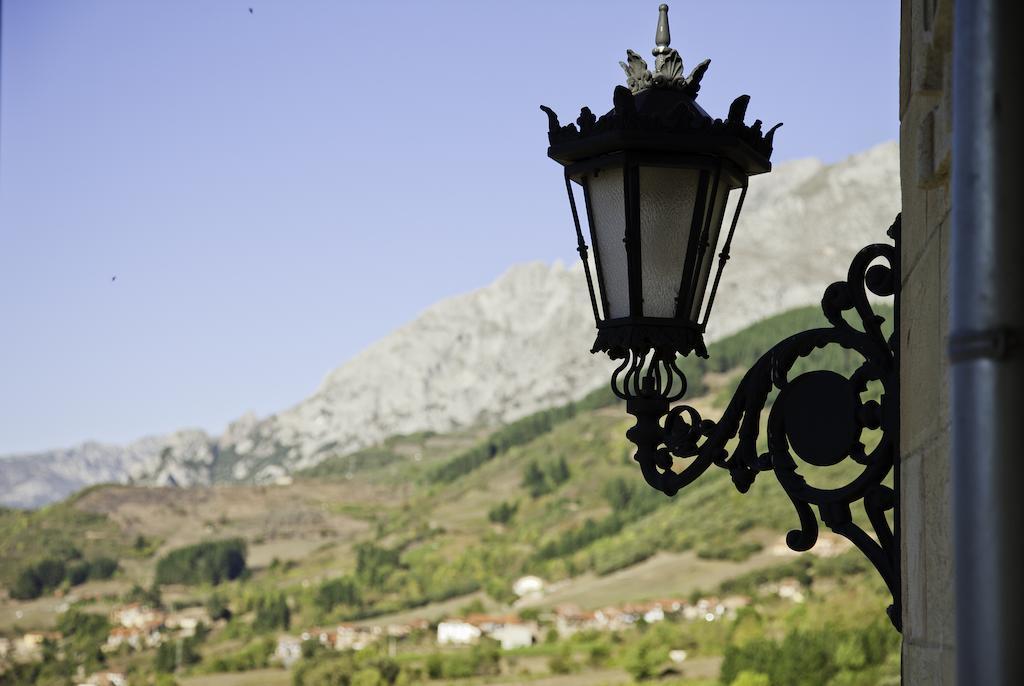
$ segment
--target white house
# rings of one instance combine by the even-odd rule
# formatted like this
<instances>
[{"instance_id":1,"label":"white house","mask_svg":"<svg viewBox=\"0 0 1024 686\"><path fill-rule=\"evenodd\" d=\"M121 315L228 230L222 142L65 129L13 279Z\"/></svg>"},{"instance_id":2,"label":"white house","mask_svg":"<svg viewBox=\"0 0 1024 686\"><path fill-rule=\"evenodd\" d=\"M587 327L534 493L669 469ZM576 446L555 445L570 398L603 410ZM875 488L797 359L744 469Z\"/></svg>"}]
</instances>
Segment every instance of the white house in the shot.
<instances>
[{"instance_id":1,"label":"white house","mask_svg":"<svg viewBox=\"0 0 1024 686\"><path fill-rule=\"evenodd\" d=\"M511 622L495 627L488 635L499 642L502 649L507 650L529 647L535 642L537 631L537 624L530 622Z\"/></svg>"},{"instance_id":2,"label":"white house","mask_svg":"<svg viewBox=\"0 0 1024 686\"><path fill-rule=\"evenodd\" d=\"M354 650L358 651L363 649L370 645L383 635L384 631L381 627L375 626L359 626L344 624L338 626L334 640L334 648L337 650Z\"/></svg>"},{"instance_id":3,"label":"white house","mask_svg":"<svg viewBox=\"0 0 1024 686\"><path fill-rule=\"evenodd\" d=\"M124 627L135 628L142 628L150 626L156 623L163 623L166 615L158 610L137 603L133 603L117 609L113 612L111 618L114 623Z\"/></svg>"},{"instance_id":4,"label":"white house","mask_svg":"<svg viewBox=\"0 0 1024 686\"><path fill-rule=\"evenodd\" d=\"M644 621L649 624L660 622L665 619L665 615L663 607L659 604L655 604L644 611L643 616Z\"/></svg>"},{"instance_id":5,"label":"white house","mask_svg":"<svg viewBox=\"0 0 1024 686\"><path fill-rule=\"evenodd\" d=\"M439 623L437 627L437 643L440 645L463 645L475 643L479 639L482 634L480 628L466 621L459 619L450 619Z\"/></svg>"},{"instance_id":6,"label":"white house","mask_svg":"<svg viewBox=\"0 0 1024 686\"><path fill-rule=\"evenodd\" d=\"M274 656L285 668L289 668L302 657L302 640L296 637L290 636L282 636L278 638Z\"/></svg>"},{"instance_id":7,"label":"white house","mask_svg":"<svg viewBox=\"0 0 1024 686\"><path fill-rule=\"evenodd\" d=\"M513 592L520 597L537 594L541 594L544 590L545 586L545 582L539 577L531 575L527 575L516 580L513 584Z\"/></svg>"},{"instance_id":8,"label":"white house","mask_svg":"<svg viewBox=\"0 0 1024 686\"><path fill-rule=\"evenodd\" d=\"M555 609L555 627L559 636L563 638L570 636L579 631L590 629L597 629L602 628L599 623L594 612L585 612L574 606L561 606Z\"/></svg>"},{"instance_id":9,"label":"white house","mask_svg":"<svg viewBox=\"0 0 1024 686\"><path fill-rule=\"evenodd\" d=\"M136 651L159 646L163 640L162 623L155 621L147 625L139 626L117 626L111 630L103 647L103 651L110 652L118 650L124 644Z\"/></svg>"}]
</instances>

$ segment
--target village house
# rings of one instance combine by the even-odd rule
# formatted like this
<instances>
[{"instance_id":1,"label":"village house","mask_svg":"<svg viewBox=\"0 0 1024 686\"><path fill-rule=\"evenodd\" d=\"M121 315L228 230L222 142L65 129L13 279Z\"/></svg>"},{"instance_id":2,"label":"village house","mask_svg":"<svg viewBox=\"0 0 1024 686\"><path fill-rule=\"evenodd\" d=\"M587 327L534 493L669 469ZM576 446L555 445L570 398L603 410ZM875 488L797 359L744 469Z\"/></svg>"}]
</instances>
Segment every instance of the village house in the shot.
<instances>
[{"instance_id":1,"label":"village house","mask_svg":"<svg viewBox=\"0 0 1024 686\"><path fill-rule=\"evenodd\" d=\"M503 649L508 650L530 646L536 641L538 628L535 622L527 622L514 615L505 615L497 616L474 614L461 619L450 619L438 624L437 633L437 644L442 645L463 645L476 643L483 636L487 636L499 642Z\"/></svg>"},{"instance_id":2,"label":"village house","mask_svg":"<svg viewBox=\"0 0 1024 686\"><path fill-rule=\"evenodd\" d=\"M338 625L335 634L333 647L337 650L362 650L381 638L384 632L383 628L376 626L359 626L347 624Z\"/></svg>"},{"instance_id":3,"label":"village house","mask_svg":"<svg viewBox=\"0 0 1024 686\"><path fill-rule=\"evenodd\" d=\"M299 637L302 642L309 641L315 641L324 646L332 648L334 647L337 630L333 630L321 628L311 628L302 632Z\"/></svg>"},{"instance_id":4,"label":"village house","mask_svg":"<svg viewBox=\"0 0 1024 686\"><path fill-rule=\"evenodd\" d=\"M156 609L138 603L134 603L115 609L111 614L111 622L122 627L139 628L151 626L155 623L163 624L166 618L164 613Z\"/></svg>"},{"instance_id":5,"label":"village house","mask_svg":"<svg viewBox=\"0 0 1024 686\"><path fill-rule=\"evenodd\" d=\"M287 668L302 657L302 644L308 641L314 641L328 649L342 651L347 650L360 651L386 636L400 638L407 636L414 631L425 629L430 625L424 620L405 624L394 624L387 627L373 626L361 626L350 624L341 624L333 629L323 628L310 628L295 636L282 635L278 637L274 657Z\"/></svg>"},{"instance_id":6,"label":"village house","mask_svg":"<svg viewBox=\"0 0 1024 686\"><path fill-rule=\"evenodd\" d=\"M607 607L595 611L595 621L599 629L605 631L621 631L626 629L634 624L638 616L632 613L616 607Z\"/></svg>"},{"instance_id":7,"label":"village house","mask_svg":"<svg viewBox=\"0 0 1024 686\"><path fill-rule=\"evenodd\" d=\"M14 658L24 661L33 661L41 659L43 643L48 640L56 642L61 640L62 636L59 632L42 632L32 631L24 634L15 640L14 645Z\"/></svg>"},{"instance_id":8,"label":"village house","mask_svg":"<svg viewBox=\"0 0 1024 686\"><path fill-rule=\"evenodd\" d=\"M731 617L735 617L736 611L742 608L750 605L752 599L748 596L742 595L731 595L722 599L721 603L725 608L727 616Z\"/></svg>"},{"instance_id":9,"label":"village house","mask_svg":"<svg viewBox=\"0 0 1024 686\"><path fill-rule=\"evenodd\" d=\"M274 658L282 664L286 668L291 668L302 656L302 645L303 641L297 637L284 635L278 637L277 643L275 649Z\"/></svg>"},{"instance_id":10,"label":"village house","mask_svg":"<svg viewBox=\"0 0 1024 686\"><path fill-rule=\"evenodd\" d=\"M478 627L462 619L449 619L439 623L437 627L437 643L440 645L467 645L472 644L479 640L482 633Z\"/></svg>"},{"instance_id":11,"label":"village house","mask_svg":"<svg viewBox=\"0 0 1024 686\"><path fill-rule=\"evenodd\" d=\"M167 628L178 632L178 635L184 638L194 636L200 624L210 625L210 616L204 607L191 607L167 615L164 623Z\"/></svg>"},{"instance_id":12,"label":"village house","mask_svg":"<svg viewBox=\"0 0 1024 686\"><path fill-rule=\"evenodd\" d=\"M804 600L804 594L801 584L795 578L787 578L779 581L762 584L758 589L759 593L770 595L776 595L780 598L788 600L795 603L802 603Z\"/></svg>"},{"instance_id":13,"label":"village house","mask_svg":"<svg viewBox=\"0 0 1024 686\"><path fill-rule=\"evenodd\" d=\"M555 611L555 628L560 638L566 638L580 631L591 629L599 629L596 613L583 611L575 606L568 605L557 607Z\"/></svg>"},{"instance_id":14,"label":"village house","mask_svg":"<svg viewBox=\"0 0 1024 686\"><path fill-rule=\"evenodd\" d=\"M487 635L499 642L503 650L512 650L531 646L537 641L538 629L536 622L528 622L514 619L492 629Z\"/></svg>"},{"instance_id":15,"label":"village house","mask_svg":"<svg viewBox=\"0 0 1024 686\"><path fill-rule=\"evenodd\" d=\"M133 650L142 650L146 648L158 647L163 641L164 636L162 631L163 625L161 621L155 621L139 626L116 626L110 632L105 643L101 649L105 652L113 652L126 645Z\"/></svg>"},{"instance_id":16,"label":"village house","mask_svg":"<svg viewBox=\"0 0 1024 686\"><path fill-rule=\"evenodd\" d=\"M665 621L669 617L680 617L689 621L701 620L710 622L720 618L734 618L737 610L750 604L750 597L741 595L733 595L720 600L716 597L701 598L694 605L680 599L665 599L642 603L625 604L619 607L607 607L591 612L585 612L574 606L559 606L554 613L554 626L560 637L567 637L582 630L619 631L627 629L641 620L649 624Z\"/></svg>"}]
</instances>

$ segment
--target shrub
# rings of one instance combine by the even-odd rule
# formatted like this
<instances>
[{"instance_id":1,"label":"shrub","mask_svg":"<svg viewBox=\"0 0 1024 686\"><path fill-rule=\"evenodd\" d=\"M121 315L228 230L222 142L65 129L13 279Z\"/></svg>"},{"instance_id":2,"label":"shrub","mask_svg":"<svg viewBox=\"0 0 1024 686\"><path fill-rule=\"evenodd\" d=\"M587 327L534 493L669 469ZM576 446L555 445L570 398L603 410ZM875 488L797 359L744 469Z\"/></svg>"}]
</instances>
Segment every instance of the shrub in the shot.
<instances>
[{"instance_id":1,"label":"shrub","mask_svg":"<svg viewBox=\"0 0 1024 686\"><path fill-rule=\"evenodd\" d=\"M227 620L231 619L232 615L230 608L221 596L215 593L210 596L206 603L206 608L210 618L213 622L222 619Z\"/></svg>"},{"instance_id":2,"label":"shrub","mask_svg":"<svg viewBox=\"0 0 1024 686\"><path fill-rule=\"evenodd\" d=\"M492 523L501 524L506 524L510 522L518 510L518 503L507 502L503 502L488 511L488 518Z\"/></svg>"},{"instance_id":3,"label":"shrub","mask_svg":"<svg viewBox=\"0 0 1024 686\"><path fill-rule=\"evenodd\" d=\"M575 667L571 650L569 644L563 644L549 657L548 666L551 672L555 674L567 674L572 672Z\"/></svg>"},{"instance_id":4,"label":"shrub","mask_svg":"<svg viewBox=\"0 0 1024 686\"><path fill-rule=\"evenodd\" d=\"M43 587L41 582L35 573L34 569L30 567L19 571L9 592L11 597L18 600L28 600L40 597L43 592Z\"/></svg>"},{"instance_id":5,"label":"shrub","mask_svg":"<svg viewBox=\"0 0 1024 686\"><path fill-rule=\"evenodd\" d=\"M89 563L88 577L92 580L103 580L111 578L117 572L119 565L117 561L108 557L101 556L94 559Z\"/></svg>"}]
</instances>

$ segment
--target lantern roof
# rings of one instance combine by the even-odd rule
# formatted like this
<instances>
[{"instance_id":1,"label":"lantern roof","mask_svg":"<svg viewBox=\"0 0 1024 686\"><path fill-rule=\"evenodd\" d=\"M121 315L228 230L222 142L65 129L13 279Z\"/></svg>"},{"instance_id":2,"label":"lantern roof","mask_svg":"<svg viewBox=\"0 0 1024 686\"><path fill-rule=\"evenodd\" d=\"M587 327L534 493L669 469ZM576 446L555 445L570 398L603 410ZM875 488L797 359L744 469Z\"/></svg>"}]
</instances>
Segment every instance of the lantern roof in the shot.
<instances>
[{"instance_id":1,"label":"lantern roof","mask_svg":"<svg viewBox=\"0 0 1024 686\"><path fill-rule=\"evenodd\" d=\"M764 133L759 119L748 126L744 122L750 95L742 95L734 100L725 119L713 118L696 101L702 79L710 63L707 59L697 65L688 76L683 76L683 62L677 51L669 46L668 5L659 7L659 20L654 51L655 65L653 72L639 54L627 49L627 61L621 64L627 76L627 87L616 86L613 96L614 108L598 118L588 107L583 107L575 124L561 125L557 115L550 107L540 106L549 119L549 157L565 165L600 155L620 151L646 151L664 153L711 155L728 159L749 176L770 171L774 132L782 124L777 124Z\"/></svg>"}]
</instances>

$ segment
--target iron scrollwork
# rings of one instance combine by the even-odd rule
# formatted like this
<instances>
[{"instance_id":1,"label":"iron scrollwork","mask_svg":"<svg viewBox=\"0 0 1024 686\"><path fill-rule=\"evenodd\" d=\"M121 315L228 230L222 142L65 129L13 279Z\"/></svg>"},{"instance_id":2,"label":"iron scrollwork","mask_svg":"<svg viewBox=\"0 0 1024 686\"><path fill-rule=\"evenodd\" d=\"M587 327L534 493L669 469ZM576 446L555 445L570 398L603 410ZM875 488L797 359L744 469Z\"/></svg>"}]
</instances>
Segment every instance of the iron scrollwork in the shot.
<instances>
[{"instance_id":1,"label":"iron scrollwork","mask_svg":"<svg viewBox=\"0 0 1024 686\"><path fill-rule=\"evenodd\" d=\"M899 546L885 514L899 505L896 490L882 482L894 471L894 487L898 489L899 370L898 365L898 247L900 222L899 215L887 233L896 244L870 244L859 252L851 263L846 280L831 284L824 293L821 310L831 326L804 331L785 338L761 356L745 375L719 421L704 419L692 405L672 405L686 393L686 379L677 366L674 349L625 351L612 379L613 389L637 420L626 436L637 446L636 458L649 485L671 496L700 476L712 465L728 470L737 489L745 494L760 472L773 471L796 511L800 525L786 535L787 546L796 551L808 551L818 539L819 520L863 552L883 578L894 599L887 612L894 626L900 631ZM863 361L848 377L831 370L815 370L788 378L798 360L827 345L837 345L855 352ZM838 488L815 488L799 472L798 460L821 468L835 465L848 458L863 467L855 478ZM880 328L884 318L876 313L868 294L882 297L893 296L896 324L889 339ZM767 416L767 452L757 452L761 418L773 391L778 391ZM854 521L850 506L861 500L874 537ZM878 443L868 451L861 440L864 429L879 429ZM881 384L880 401L860 399L870 383ZM676 459L690 460L679 472L674 469ZM859 321L859 327L847 320L847 315ZM731 440L738 439L734 448L727 447Z\"/></svg>"}]
</instances>

